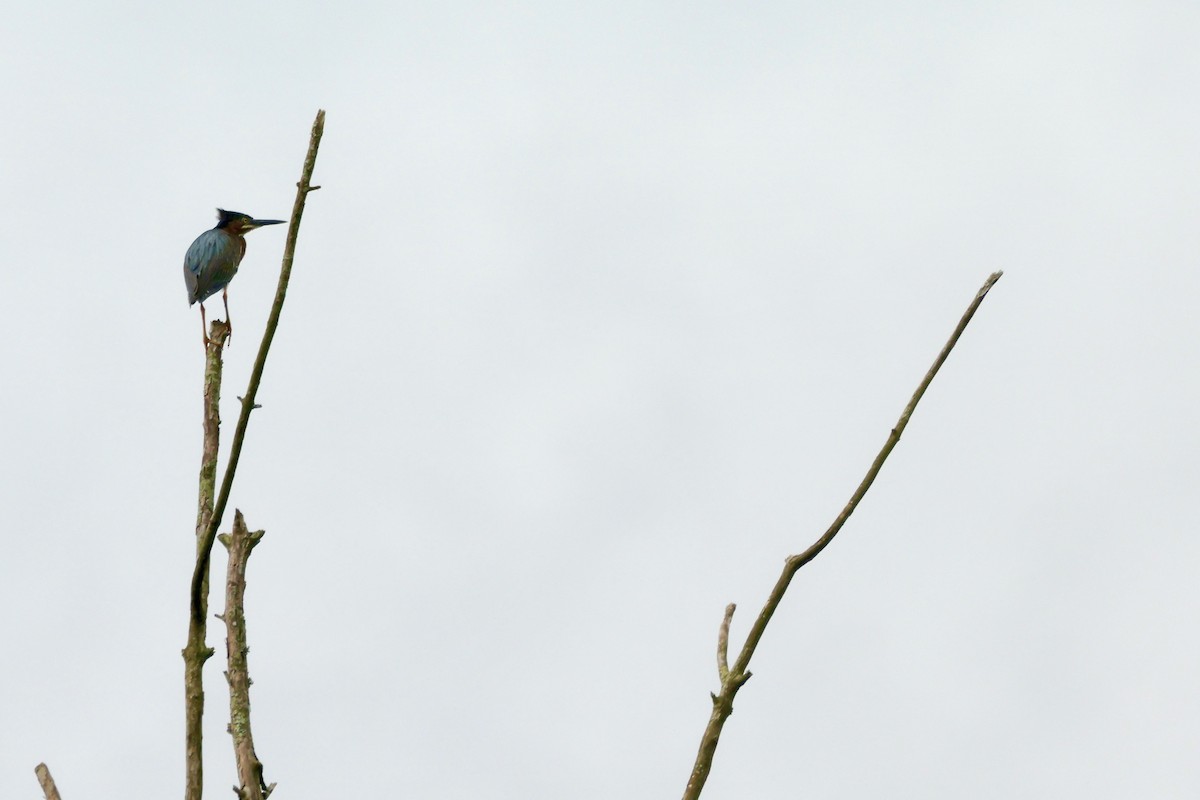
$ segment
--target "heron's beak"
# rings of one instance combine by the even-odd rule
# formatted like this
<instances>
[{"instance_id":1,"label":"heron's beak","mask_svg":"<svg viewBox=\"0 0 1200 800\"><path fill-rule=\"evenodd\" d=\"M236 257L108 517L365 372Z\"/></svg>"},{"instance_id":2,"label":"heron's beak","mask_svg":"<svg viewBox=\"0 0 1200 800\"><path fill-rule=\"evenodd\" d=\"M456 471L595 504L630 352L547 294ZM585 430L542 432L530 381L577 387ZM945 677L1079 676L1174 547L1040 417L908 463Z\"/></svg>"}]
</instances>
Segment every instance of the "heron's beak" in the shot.
<instances>
[{"instance_id":1,"label":"heron's beak","mask_svg":"<svg viewBox=\"0 0 1200 800\"><path fill-rule=\"evenodd\" d=\"M246 230L252 230L260 227L285 223L285 220L268 220L255 219L244 222Z\"/></svg>"}]
</instances>

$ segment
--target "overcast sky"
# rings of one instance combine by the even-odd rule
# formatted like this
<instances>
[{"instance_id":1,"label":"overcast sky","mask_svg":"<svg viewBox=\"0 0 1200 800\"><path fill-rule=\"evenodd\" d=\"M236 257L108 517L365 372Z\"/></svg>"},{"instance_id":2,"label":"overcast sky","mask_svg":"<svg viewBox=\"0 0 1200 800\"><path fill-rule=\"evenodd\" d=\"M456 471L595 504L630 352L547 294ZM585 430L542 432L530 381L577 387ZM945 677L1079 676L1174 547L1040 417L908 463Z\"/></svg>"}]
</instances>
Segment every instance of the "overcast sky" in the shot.
<instances>
[{"instance_id":1,"label":"overcast sky","mask_svg":"<svg viewBox=\"0 0 1200 800\"><path fill-rule=\"evenodd\" d=\"M8 7L0 34L0 242L3 246L0 608L0 798L39 797L33 767L46 760L65 797L178 798L183 788L182 658L193 553L203 362L198 308L187 306L182 254L222 208L286 218L316 109L329 113L288 297L231 500L266 537L250 563L248 605L256 746L280 798L669 798L681 795L716 688L715 639L725 603L740 603L732 638L739 645L788 554L803 550L839 512L970 299L991 271L1004 271L863 504L831 548L801 572L766 634L718 751L706 798L1194 798L1200 795L1200 545L1195 514L1200 423L1198 229L1200 7L1188 2L792 3L249 4L25 3ZM226 445L277 279L284 229L255 231L229 298L236 333L226 355ZM226 728L223 626L212 623L206 723L208 797L226 797L236 778Z\"/></svg>"}]
</instances>

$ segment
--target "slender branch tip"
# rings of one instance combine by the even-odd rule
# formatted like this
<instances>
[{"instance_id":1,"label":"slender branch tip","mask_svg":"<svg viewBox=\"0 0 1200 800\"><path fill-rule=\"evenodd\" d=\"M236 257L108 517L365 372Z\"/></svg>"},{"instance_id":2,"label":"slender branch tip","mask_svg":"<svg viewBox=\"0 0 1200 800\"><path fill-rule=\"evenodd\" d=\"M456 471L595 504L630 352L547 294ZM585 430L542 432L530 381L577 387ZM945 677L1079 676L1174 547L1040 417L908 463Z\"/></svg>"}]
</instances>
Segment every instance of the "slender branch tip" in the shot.
<instances>
[{"instance_id":1,"label":"slender branch tip","mask_svg":"<svg viewBox=\"0 0 1200 800\"><path fill-rule=\"evenodd\" d=\"M729 668L726 663L727 635L734 604L728 605L722 626L718 647L718 659L722 680L720 697L712 693L714 709L703 734L691 775L685 789L683 800L697 800L710 774L713 759L726 718L731 714L736 693L752 676L748 665L773 615L778 608L793 578L800 569L815 558L837 535L872 485L884 463L900 439L913 412L991 288L1004 273L997 270L989 276L966 309L950 337L919 384L866 474L830 527L802 553L787 556L783 570L761 611L755 619L735 663Z\"/></svg>"}]
</instances>

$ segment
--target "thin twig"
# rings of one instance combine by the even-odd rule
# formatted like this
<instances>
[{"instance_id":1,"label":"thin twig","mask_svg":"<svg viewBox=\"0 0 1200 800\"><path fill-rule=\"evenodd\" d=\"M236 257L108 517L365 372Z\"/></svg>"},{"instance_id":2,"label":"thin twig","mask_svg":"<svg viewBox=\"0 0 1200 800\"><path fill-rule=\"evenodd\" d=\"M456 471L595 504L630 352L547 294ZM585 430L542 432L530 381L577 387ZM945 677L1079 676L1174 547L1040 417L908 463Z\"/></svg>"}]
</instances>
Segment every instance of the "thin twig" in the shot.
<instances>
[{"instance_id":1,"label":"thin twig","mask_svg":"<svg viewBox=\"0 0 1200 800\"><path fill-rule=\"evenodd\" d=\"M732 712L734 696L751 675L747 668L769 622L797 571L816 557L836 536L871 486L885 461L898 442L915 408L991 288L1004 273L998 271L989 276L968 307L951 336L915 391L885 443L851 498L828 530L805 551L787 558L784 569L752 627L733 667L723 676L720 693L712 695L713 707L683 799L694 800L699 797L711 769L713 756L725 721Z\"/></svg>"},{"instance_id":2,"label":"thin twig","mask_svg":"<svg viewBox=\"0 0 1200 800\"><path fill-rule=\"evenodd\" d=\"M730 603L726 608L723 620L719 632L717 654L719 680L724 681L728 674L728 642L729 632L733 616L736 609L736 604Z\"/></svg>"},{"instance_id":3,"label":"thin twig","mask_svg":"<svg viewBox=\"0 0 1200 800\"><path fill-rule=\"evenodd\" d=\"M319 110L311 130L310 141L297 191L289 226L277 289L259 350L252 369L248 388L242 399L241 408L231 445L230 453L212 515L198 554L191 585L191 611L193 618L203 615L201 600L212 548L229 496L242 448L250 415L255 406L255 398L261 379L267 356L277 328L291 273L300 224L308 193L321 188L310 185L324 124L325 111Z\"/></svg>"},{"instance_id":4,"label":"thin twig","mask_svg":"<svg viewBox=\"0 0 1200 800\"><path fill-rule=\"evenodd\" d=\"M228 551L226 591L226 609L222 616L227 630L227 669L226 676L230 692L230 733L233 739L234 751L241 787L235 790L241 800L265 800L274 789L275 784L267 786L263 779L263 766L256 755L251 731L249 690L251 682L248 672L248 645L244 606L247 562L253 549L263 537L264 531L248 531L241 511L236 511L231 535L223 534L218 538Z\"/></svg>"},{"instance_id":5,"label":"thin twig","mask_svg":"<svg viewBox=\"0 0 1200 800\"><path fill-rule=\"evenodd\" d=\"M55 783L45 763L39 763L34 769L44 794L45 800L61 800L60 796Z\"/></svg>"}]
</instances>

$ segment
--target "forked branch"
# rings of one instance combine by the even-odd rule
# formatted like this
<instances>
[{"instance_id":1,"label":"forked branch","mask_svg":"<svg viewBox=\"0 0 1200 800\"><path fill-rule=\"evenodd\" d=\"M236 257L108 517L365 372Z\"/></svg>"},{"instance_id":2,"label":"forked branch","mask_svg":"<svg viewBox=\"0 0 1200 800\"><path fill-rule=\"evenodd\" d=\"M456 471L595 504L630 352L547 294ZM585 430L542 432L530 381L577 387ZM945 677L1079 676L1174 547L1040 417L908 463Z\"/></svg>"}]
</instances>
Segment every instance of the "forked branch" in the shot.
<instances>
[{"instance_id":1,"label":"forked branch","mask_svg":"<svg viewBox=\"0 0 1200 800\"><path fill-rule=\"evenodd\" d=\"M252 370L247 391L241 399L241 409L233 437L228 461L210 521L200 546L191 585L191 606L193 618L202 615L201 597L213 546L227 503L239 460L251 411L257 407L255 401L268 353L278 325L290 278L299 229L308 194L321 188L310 184L323 131L325 111L319 110L313 124L309 144L290 220L276 293L261 343Z\"/></svg>"},{"instance_id":2,"label":"forked branch","mask_svg":"<svg viewBox=\"0 0 1200 800\"><path fill-rule=\"evenodd\" d=\"M230 454L218 493L215 488L220 424L219 413L223 346L229 331L227 325L214 321L209 345L206 350L204 436L196 535L197 553L190 588L190 606L188 640L183 651L185 672L185 800L201 800L203 789L202 721L204 708L203 665L213 652L205 642L211 552L229 497L245 437L251 411L259 407L255 402L267 355L277 328L291 273L299 229L308 193L319 188L310 184L323 131L325 112L321 109L315 118L290 221L277 289L264 334L251 373L248 390L240 400L241 408L231 445Z\"/></svg>"},{"instance_id":3,"label":"forked branch","mask_svg":"<svg viewBox=\"0 0 1200 800\"><path fill-rule=\"evenodd\" d=\"M782 573L755 621L733 666L727 667L728 632L734 609L732 604L727 607L718 638L718 668L721 685L720 692L711 696L714 705L682 800L697 800L711 770L712 761L724 723L732 712L734 696L751 676L748 666L769 622L797 571L816 557L836 536L871 486L884 463L898 442L914 410L991 288L1004 273L998 271L989 276L968 307L951 336L920 383L866 474L846 505L828 529L805 551L788 557Z\"/></svg>"}]
</instances>

